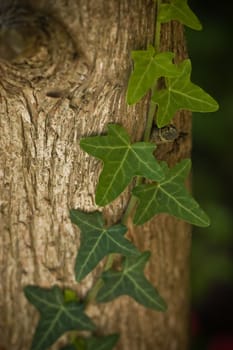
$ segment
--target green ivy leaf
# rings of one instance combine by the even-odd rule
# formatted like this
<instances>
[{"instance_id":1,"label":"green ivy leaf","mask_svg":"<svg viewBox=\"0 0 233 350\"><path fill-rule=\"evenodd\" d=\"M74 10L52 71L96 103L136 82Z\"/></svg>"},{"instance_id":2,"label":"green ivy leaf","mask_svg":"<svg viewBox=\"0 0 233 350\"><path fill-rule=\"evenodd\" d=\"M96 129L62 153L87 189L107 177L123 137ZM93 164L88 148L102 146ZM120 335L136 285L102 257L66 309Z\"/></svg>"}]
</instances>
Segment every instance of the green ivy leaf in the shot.
<instances>
[{"instance_id":1,"label":"green ivy leaf","mask_svg":"<svg viewBox=\"0 0 233 350\"><path fill-rule=\"evenodd\" d=\"M58 286L55 286L50 289L41 288L37 286L25 286L24 291L25 295L30 302L37 308L40 313L40 319L36 329L31 347L31 350L43 350L47 349L62 335L67 331L76 330L94 330L95 326L87 316L83 313L84 306L77 302L65 302L63 292Z\"/></svg>"},{"instance_id":2,"label":"green ivy leaf","mask_svg":"<svg viewBox=\"0 0 233 350\"><path fill-rule=\"evenodd\" d=\"M162 23L168 22L172 20L177 20L183 24L195 30L201 30L202 26L199 20L192 10L190 8L187 3L187 0L171 0L169 4L161 4L159 9L158 20Z\"/></svg>"},{"instance_id":3,"label":"green ivy leaf","mask_svg":"<svg viewBox=\"0 0 233 350\"><path fill-rule=\"evenodd\" d=\"M97 211L90 213L86 213L79 210L72 209L70 212L71 221L79 227L81 232L81 243L76 260L75 268L76 280L79 282L90 272L94 269L99 262L107 255L111 253L118 253L127 256L136 255L140 254L134 245L128 240L124 238L124 235L127 231L127 227L121 224L115 225L108 228L104 227L104 221L101 213Z\"/></svg>"},{"instance_id":4,"label":"green ivy leaf","mask_svg":"<svg viewBox=\"0 0 233 350\"><path fill-rule=\"evenodd\" d=\"M85 338L81 337L76 337L72 342L74 346L74 350L87 350L86 343L86 342Z\"/></svg>"},{"instance_id":5,"label":"green ivy leaf","mask_svg":"<svg viewBox=\"0 0 233 350\"><path fill-rule=\"evenodd\" d=\"M168 52L156 53L155 49L151 45L147 50L133 51L132 53L132 57L134 61L134 69L131 75L129 80L126 98L128 104L130 105L135 103L139 101L148 91L152 87L153 87L159 77L172 77L177 75L177 71L175 66L172 61L174 57L174 53Z\"/></svg>"},{"instance_id":6,"label":"green ivy leaf","mask_svg":"<svg viewBox=\"0 0 233 350\"><path fill-rule=\"evenodd\" d=\"M100 337L81 338L82 342L81 341L82 346L80 348L80 341L79 343L80 337L77 342L76 340L74 345L69 345L62 348L62 350L112 350L113 348L116 344L119 338L119 334L114 334L106 336Z\"/></svg>"},{"instance_id":7,"label":"green ivy leaf","mask_svg":"<svg viewBox=\"0 0 233 350\"><path fill-rule=\"evenodd\" d=\"M158 105L158 109L156 118L156 122L158 127L162 127L168 124L174 116L175 112L181 109L186 109L195 112L212 112L218 110L218 105L216 101L208 94L202 89L198 86L194 84L190 81L191 69L191 62L188 58L181 63L177 67L179 74L176 78L167 78L167 86L165 89L157 90L154 93L152 97L152 101Z\"/></svg>"},{"instance_id":8,"label":"green ivy leaf","mask_svg":"<svg viewBox=\"0 0 233 350\"><path fill-rule=\"evenodd\" d=\"M113 348L116 344L118 342L119 336L118 334L113 334L108 336L102 337L95 337L87 338L87 350L112 350Z\"/></svg>"},{"instance_id":9,"label":"green ivy leaf","mask_svg":"<svg viewBox=\"0 0 233 350\"><path fill-rule=\"evenodd\" d=\"M145 142L138 142L131 144L129 136L125 129L121 126L116 124L108 124L108 136L97 136L84 138L80 142L80 146L88 153L100 159L105 163L99 179L96 192L96 205L105 206L119 196L131 181L134 176L142 176L159 182L163 177L163 173L158 163L153 156L153 152L156 146L154 144Z\"/></svg>"},{"instance_id":10,"label":"green ivy leaf","mask_svg":"<svg viewBox=\"0 0 233 350\"><path fill-rule=\"evenodd\" d=\"M155 215L161 213L168 213L195 225L204 227L209 225L209 220L207 216L199 206L199 205L191 196L187 191L184 185L184 181L190 171L191 165L191 160L187 159L177 164L172 168L170 170L165 162L162 163L165 175L165 179L159 183L141 185L133 189L133 194L139 198L139 204L136 211L134 219L134 223L138 225L142 224L151 219Z\"/></svg>"},{"instance_id":11,"label":"green ivy leaf","mask_svg":"<svg viewBox=\"0 0 233 350\"><path fill-rule=\"evenodd\" d=\"M139 257L133 258L125 258L122 271L116 272L113 270L109 270L103 273L101 277L103 279L104 283L103 287L99 290L97 297L97 301L102 302L107 302L112 300L122 295L126 295L130 296L138 302L146 307L161 311L166 311L166 305L164 301L161 297L158 292L149 281L145 278L144 273L144 267L150 256L150 252L143 252Z\"/></svg>"}]
</instances>

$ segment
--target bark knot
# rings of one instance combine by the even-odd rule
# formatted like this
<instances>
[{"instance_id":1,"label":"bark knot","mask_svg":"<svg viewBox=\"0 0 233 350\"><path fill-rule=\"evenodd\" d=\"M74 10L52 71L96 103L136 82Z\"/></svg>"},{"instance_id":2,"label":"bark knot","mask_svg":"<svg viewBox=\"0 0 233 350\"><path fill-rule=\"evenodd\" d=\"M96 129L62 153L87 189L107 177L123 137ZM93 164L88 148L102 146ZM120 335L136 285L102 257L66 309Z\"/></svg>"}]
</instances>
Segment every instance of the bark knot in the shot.
<instances>
[{"instance_id":1,"label":"bark knot","mask_svg":"<svg viewBox=\"0 0 233 350\"><path fill-rule=\"evenodd\" d=\"M74 42L63 24L55 17L46 12L22 5L19 1L13 2L6 3L3 2L0 6L0 71L2 78L2 86L12 94L19 92L25 85L32 87L39 83L58 76L60 72L67 73L72 70L77 61L78 54Z\"/></svg>"}]
</instances>

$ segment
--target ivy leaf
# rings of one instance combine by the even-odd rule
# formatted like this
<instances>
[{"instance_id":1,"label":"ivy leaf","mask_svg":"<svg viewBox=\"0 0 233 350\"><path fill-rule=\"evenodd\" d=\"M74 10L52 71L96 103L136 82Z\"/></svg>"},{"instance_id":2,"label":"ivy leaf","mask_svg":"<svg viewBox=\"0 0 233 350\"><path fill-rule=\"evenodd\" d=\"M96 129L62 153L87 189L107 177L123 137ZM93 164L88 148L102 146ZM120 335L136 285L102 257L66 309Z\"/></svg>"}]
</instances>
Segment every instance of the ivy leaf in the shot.
<instances>
[{"instance_id":1,"label":"ivy leaf","mask_svg":"<svg viewBox=\"0 0 233 350\"><path fill-rule=\"evenodd\" d=\"M127 256L136 255L140 254L134 245L128 240L124 238L124 235L127 231L127 227L121 224L115 225L108 228L104 227L104 221L101 213L97 211L90 213L86 213L79 210L72 209L70 212L71 221L79 227L81 231L81 243L76 260L75 267L76 280L79 282L90 272L94 269L99 262L107 255L111 253L118 253Z\"/></svg>"},{"instance_id":2,"label":"ivy leaf","mask_svg":"<svg viewBox=\"0 0 233 350\"><path fill-rule=\"evenodd\" d=\"M76 338L72 340L73 345L72 343L73 348L71 349L66 349L69 350L87 350L86 343L86 339L82 337L76 337ZM65 349L64 349L62 350L67 350Z\"/></svg>"},{"instance_id":3,"label":"ivy leaf","mask_svg":"<svg viewBox=\"0 0 233 350\"><path fill-rule=\"evenodd\" d=\"M201 30L202 26L199 20L194 13L190 8L187 3L187 0L171 0L169 4L161 4L159 8L158 21L162 22L160 23L168 22L172 20L177 20L183 24L195 30Z\"/></svg>"},{"instance_id":4,"label":"ivy leaf","mask_svg":"<svg viewBox=\"0 0 233 350\"><path fill-rule=\"evenodd\" d=\"M113 348L116 344L119 338L119 334L113 334L107 336L99 337L81 338L81 342L80 343L80 338L76 340L75 339L74 345L66 346L61 349L64 350L112 350Z\"/></svg>"},{"instance_id":5,"label":"ivy leaf","mask_svg":"<svg viewBox=\"0 0 233 350\"><path fill-rule=\"evenodd\" d=\"M113 348L116 344L118 342L119 336L118 334L114 334L103 337L95 337L87 338L87 350L112 350Z\"/></svg>"},{"instance_id":6,"label":"ivy leaf","mask_svg":"<svg viewBox=\"0 0 233 350\"><path fill-rule=\"evenodd\" d=\"M135 103L139 101L155 83L158 78L163 76L166 77L172 77L177 75L177 71L175 66L172 61L174 57L174 53L170 52L164 52L156 54L155 48L151 46L146 50L132 51L132 58L134 61L134 69L131 75L129 80L126 98L128 104L130 105Z\"/></svg>"},{"instance_id":7,"label":"ivy leaf","mask_svg":"<svg viewBox=\"0 0 233 350\"><path fill-rule=\"evenodd\" d=\"M87 339L87 350L112 350L113 348L116 344L118 342L119 336L118 334L113 334L108 336L102 337L94 337Z\"/></svg>"},{"instance_id":8,"label":"ivy leaf","mask_svg":"<svg viewBox=\"0 0 233 350\"><path fill-rule=\"evenodd\" d=\"M181 109L185 109L196 112L212 112L218 110L218 105L216 101L208 94L202 89L198 86L194 84L190 81L191 69L191 62L188 58L181 63L176 67L179 72L179 76L172 78L167 78L167 86L165 89L157 90L153 93L152 100L159 106L157 113L156 120L158 127L162 127L168 124L173 117L176 111Z\"/></svg>"},{"instance_id":9,"label":"ivy leaf","mask_svg":"<svg viewBox=\"0 0 233 350\"><path fill-rule=\"evenodd\" d=\"M108 136L97 136L84 138L80 142L80 146L88 153L100 159L104 162L104 166L100 176L96 192L96 205L105 206L119 196L122 191L126 188L134 176L142 176L159 182L163 177L163 173L158 163L153 156L153 152L156 146L154 144L146 142L138 142L131 144L128 133L126 131L122 126L115 124L108 124Z\"/></svg>"},{"instance_id":10,"label":"ivy leaf","mask_svg":"<svg viewBox=\"0 0 233 350\"><path fill-rule=\"evenodd\" d=\"M43 350L47 349L62 335L67 331L76 330L94 330L95 326L87 316L83 313L84 306L77 302L65 302L63 292L58 286L55 286L50 289L41 288L37 286L25 286L24 291L25 295L30 302L37 308L40 313L40 319L36 329L31 347L32 350Z\"/></svg>"},{"instance_id":11,"label":"ivy leaf","mask_svg":"<svg viewBox=\"0 0 233 350\"><path fill-rule=\"evenodd\" d=\"M199 206L199 205L191 196L187 191L184 185L184 181L190 171L191 165L191 160L186 159L177 164L174 168L169 169L166 163L162 163L165 174L165 179L159 183L141 185L134 188L133 193L135 196L139 198L139 204L136 211L134 219L134 223L138 225L142 224L151 219L155 215L161 213L168 213L195 225L204 227L209 225L209 220L207 216Z\"/></svg>"},{"instance_id":12,"label":"ivy leaf","mask_svg":"<svg viewBox=\"0 0 233 350\"><path fill-rule=\"evenodd\" d=\"M161 297L158 292L153 286L145 277L143 272L145 265L148 260L150 256L150 252L143 252L139 257L133 258L125 258L122 271L116 272L113 270L109 270L103 273L101 277L104 283L103 287L99 291L97 297L97 301L102 302L107 302L113 300L113 299L122 295L126 295L130 296L138 302L146 307L161 311L166 311L166 305L164 301Z\"/></svg>"}]
</instances>

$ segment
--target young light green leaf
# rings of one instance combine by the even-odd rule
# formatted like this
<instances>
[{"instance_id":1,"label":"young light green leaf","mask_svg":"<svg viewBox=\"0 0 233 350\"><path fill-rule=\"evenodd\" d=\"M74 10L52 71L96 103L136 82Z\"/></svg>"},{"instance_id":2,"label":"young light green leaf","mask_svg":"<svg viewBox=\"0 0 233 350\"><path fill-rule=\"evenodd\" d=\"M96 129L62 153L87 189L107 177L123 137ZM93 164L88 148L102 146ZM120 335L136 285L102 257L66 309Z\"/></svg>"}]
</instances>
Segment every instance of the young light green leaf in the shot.
<instances>
[{"instance_id":1,"label":"young light green leaf","mask_svg":"<svg viewBox=\"0 0 233 350\"><path fill-rule=\"evenodd\" d=\"M183 24L195 30L201 30L202 26L199 20L194 13L190 8L187 3L187 0L171 0L170 3L162 4L160 5L159 9L158 20L162 23L168 22L172 20L177 20Z\"/></svg>"},{"instance_id":2,"label":"young light green leaf","mask_svg":"<svg viewBox=\"0 0 233 350\"><path fill-rule=\"evenodd\" d=\"M75 267L76 280L79 282L90 272L94 269L99 262L106 256L111 253L118 253L127 256L137 255L140 254L134 245L123 236L127 231L127 227L121 224L115 225L108 228L105 228L102 213L98 212L86 213L79 210L72 209L70 212L71 221L79 227L81 232L81 243L76 260Z\"/></svg>"},{"instance_id":3,"label":"young light green leaf","mask_svg":"<svg viewBox=\"0 0 233 350\"><path fill-rule=\"evenodd\" d=\"M81 140L80 143L81 148L90 154L100 159L104 162L104 166L100 176L96 192L96 205L105 206L119 196L122 191L126 188L134 176L142 176L159 182L163 177L163 173L158 163L153 155L156 146L154 144L146 142L138 142L131 144L128 133L126 131L122 126L115 124L108 124L108 136L100 136L88 137Z\"/></svg>"},{"instance_id":4,"label":"young light green leaf","mask_svg":"<svg viewBox=\"0 0 233 350\"><path fill-rule=\"evenodd\" d=\"M207 216L187 191L184 185L184 181L190 170L191 162L188 158L175 165L174 168L169 169L166 163L162 163L165 174L165 179L159 183L142 185L134 188L133 193L135 196L139 198L139 204L136 211L134 219L134 223L138 225L142 224L151 219L155 215L161 213L168 213L195 225L204 227L209 225L209 220Z\"/></svg>"},{"instance_id":5,"label":"young light green leaf","mask_svg":"<svg viewBox=\"0 0 233 350\"><path fill-rule=\"evenodd\" d=\"M131 75L129 80L126 98L128 104L130 105L135 103L139 101L148 91L152 87L153 87L157 79L162 76L167 77L173 77L177 75L177 71L175 66L172 61L174 57L174 53L168 52L156 53L155 49L151 45L147 50L133 51L132 53L132 57L134 61L134 69Z\"/></svg>"},{"instance_id":6,"label":"young light green leaf","mask_svg":"<svg viewBox=\"0 0 233 350\"><path fill-rule=\"evenodd\" d=\"M61 350L112 350L116 344L119 338L119 334L113 334L108 336L98 337L80 338L80 337L76 340L75 341L73 345L68 345L62 348Z\"/></svg>"},{"instance_id":7,"label":"young light green leaf","mask_svg":"<svg viewBox=\"0 0 233 350\"><path fill-rule=\"evenodd\" d=\"M179 72L179 76L172 78L167 78L167 86L165 89L157 90L153 93L152 100L158 105L158 109L156 117L156 122L158 127L162 127L168 124L174 116L175 112L181 109L185 109L196 112L212 112L218 110L218 105L216 101L208 94L202 89L198 86L194 84L190 81L191 69L191 62L188 58L181 63L176 67Z\"/></svg>"},{"instance_id":8,"label":"young light green leaf","mask_svg":"<svg viewBox=\"0 0 233 350\"><path fill-rule=\"evenodd\" d=\"M143 252L139 257L133 258L125 258L122 271L118 272L111 270L104 272L101 277L102 277L104 283L103 287L99 291L97 297L97 301L102 302L107 302L112 300L122 295L126 295L130 296L138 302L146 307L161 311L166 311L166 305L164 301L161 297L158 292L149 281L145 278L144 273L144 267L150 256L150 252Z\"/></svg>"},{"instance_id":9,"label":"young light green leaf","mask_svg":"<svg viewBox=\"0 0 233 350\"><path fill-rule=\"evenodd\" d=\"M58 286L55 286L50 289L41 288L37 286L25 286L24 291L25 295L30 302L37 308L40 313L40 319L36 329L31 347L31 350L46 350L62 335L67 331L76 330L94 330L95 326L87 316L83 313L84 306L76 301L65 303L63 292Z\"/></svg>"},{"instance_id":10,"label":"young light green leaf","mask_svg":"<svg viewBox=\"0 0 233 350\"><path fill-rule=\"evenodd\" d=\"M79 300L78 297L77 293L75 291L68 288L65 288L63 291L64 301L65 303L73 301L77 301Z\"/></svg>"}]
</instances>

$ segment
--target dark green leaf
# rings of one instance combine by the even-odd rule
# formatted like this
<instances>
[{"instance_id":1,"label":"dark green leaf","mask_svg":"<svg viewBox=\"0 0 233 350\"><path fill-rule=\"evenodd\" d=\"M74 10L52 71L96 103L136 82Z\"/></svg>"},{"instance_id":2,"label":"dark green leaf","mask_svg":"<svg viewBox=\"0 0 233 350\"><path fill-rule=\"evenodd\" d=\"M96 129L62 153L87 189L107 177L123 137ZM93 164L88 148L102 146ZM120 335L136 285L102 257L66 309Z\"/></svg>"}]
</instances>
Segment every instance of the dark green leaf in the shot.
<instances>
[{"instance_id":1,"label":"dark green leaf","mask_svg":"<svg viewBox=\"0 0 233 350\"><path fill-rule=\"evenodd\" d=\"M133 51L132 53L132 57L134 61L134 69L130 77L128 85L127 94L126 100L129 105L133 104L139 101L148 91L151 88L155 85L156 81L159 77L172 77L177 75L177 71L175 66L172 61L174 57L174 53L168 52L156 53L155 49L151 45L147 50Z\"/></svg>"},{"instance_id":2,"label":"dark green leaf","mask_svg":"<svg viewBox=\"0 0 233 350\"><path fill-rule=\"evenodd\" d=\"M75 345L75 350L87 350L87 348L86 339L82 337L76 337L73 341L74 347Z\"/></svg>"},{"instance_id":3,"label":"dark green leaf","mask_svg":"<svg viewBox=\"0 0 233 350\"><path fill-rule=\"evenodd\" d=\"M73 341L75 348L75 350L87 350L87 343L85 338L78 337Z\"/></svg>"},{"instance_id":4,"label":"dark green leaf","mask_svg":"<svg viewBox=\"0 0 233 350\"><path fill-rule=\"evenodd\" d=\"M138 225L142 224L151 219L155 215L161 213L168 213L195 225L204 227L209 225L209 220L207 216L187 191L184 185L184 181L190 171L191 163L190 159L186 159L177 164L174 168L169 169L166 163L162 163L165 175L165 179L161 182L156 184L147 184L136 187L133 191L134 195L139 198L139 204L136 211L134 219L134 223Z\"/></svg>"},{"instance_id":5,"label":"dark green leaf","mask_svg":"<svg viewBox=\"0 0 233 350\"><path fill-rule=\"evenodd\" d=\"M119 335L117 334L113 334L103 337L95 337L87 338L87 350L112 350L118 341L119 337Z\"/></svg>"},{"instance_id":6,"label":"dark green leaf","mask_svg":"<svg viewBox=\"0 0 233 350\"><path fill-rule=\"evenodd\" d=\"M158 104L158 109L156 117L156 122L158 127L162 127L169 123L173 117L176 111L181 109L185 109L196 112L212 112L218 110L218 105L216 101L208 94L202 89L198 86L194 84L190 81L191 69L191 62L188 58L178 65L177 70L179 71L179 75L174 78L167 78L167 86L165 89L157 90L153 93L152 99L154 103Z\"/></svg>"},{"instance_id":7,"label":"dark green leaf","mask_svg":"<svg viewBox=\"0 0 233 350\"><path fill-rule=\"evenodd\" d=\"M50 289L41 288L37 286L25 286L24 291L25 295L30 302L37 308L40 313L40 319L36 329L31 347L32 350L43 350L47 349L62 335L67 331L76 330L93 330L95 327L89 318L84 314L83 309L84 309L83 305L77 302L65 302L63 292L58 286L55 286Z\"/></svg>"},{"instance_id":8,"label":"dark green leaf","mask_svg":"<svg viewBox=\"0 0 233 350\"><path fill-rule=\"evenodd\" d=\"M100 159L105 163L97 185L96 196L96 203L101 206L106 205L115 199L128 185L134 176L142 176L159 182L163 177L163 173L158 163L153 155L155 148L155 144L144 142L130 143L129 135L122 126L115 124L108 124L108 136L100 136L88 137L81 140L80 145L86 152Z\"/></svg>"},{"instance_id":9,"label":"dark green leaf","mask_svg":"<svg viewBox=\"0 0 233 350\"><path fill-rule=\"evenodd\" d=\"M166 311L166 305L164 301L150 282L145 278L144 273L144 267L150 256L150 252L143 252L139 257L133 258L125 258L122 271L118 272L112 271L114 270L109 270L103 273L102 276L104 283L103 287L99 291L97 297L97 301L102 302L107 302L112 300L122 295L126 295L130 296L138 302L146 307L161 311Z\"/></svg>"},{"instance_id":10,"label":"dark green leaf","mask_svg":"<svg viewBox=\"0 0 233 350\"><path fill-rule=\"evenodd\" d=\"M202 26L199 20L190 8L187 3L187 0L171 0L170 3L162 4L160 5L158 19L161 23L167 22L171 20L177 20L183 24L195 30L201 30Z\"/></svg>"},{"instance_id":11,"label":"dark green leaf","mask_svg":"<svg viewBox=\"0 0 233 350\"><path fill-rule=\"evenodd\" d=\"M78 338L78 339L74 341L74 345L69 345L65 347L64 347L60 350L112 350L113 348L116 344L119 338L119 334L113 334L111 335L100 337ZM81 343L81 348L80 346Z\"/></svg>"},{"instance_id":12,"label":"dark green leaf","mask_svg":"<svg viewBox=\"0 0 233 350\"><path fill-rule=\"evenodd\" d=\"M121 224L115 225L108 228L104 227L104 223L102 213L98 212L86 213L79 210L72 209L70 212L71 221L79 227L81 232L81 243L76 260L75 268L76 278L77 281L81 281L88 273L92 271L99 262L107 255L111 253L118 253L126 256L137 255L140 253L131 242L124 238L124 235L127 231L127 227Z\"/></svg>"},{"instance_id":13,"label":"dark green leaf","mask_svg":"<svg viewBox=\"0 0 233 350\"><path fill-rule=\"evenodd\" d=\"M76 338L72 340L72 344L66 345L66 346L61 348L61 350L88 350L87 347L87 345L86 338L80 337L76 337Z\"/></svg>"}]
</instances>

